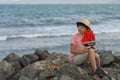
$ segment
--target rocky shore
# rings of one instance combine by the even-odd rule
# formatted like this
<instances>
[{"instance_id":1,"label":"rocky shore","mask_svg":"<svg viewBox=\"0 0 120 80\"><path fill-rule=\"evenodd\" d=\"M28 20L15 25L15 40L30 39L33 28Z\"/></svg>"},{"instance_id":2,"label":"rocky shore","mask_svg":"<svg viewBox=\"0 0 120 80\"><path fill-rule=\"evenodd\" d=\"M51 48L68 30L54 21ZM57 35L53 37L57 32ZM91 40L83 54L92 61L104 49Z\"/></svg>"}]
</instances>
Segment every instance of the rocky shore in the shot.
<instances>
[{"instance_id":1,"label":"rocky shore","mask_svg":"<svg viewBox=\"0 0 120 80\"><path fill-rule=\"evenodd\" d=\"M115 53L112 51L100 50L96 51L99 53L101 60L101 64L102 68L108 72L110 74L107 76L105 76L101 78L97 75L93 75L89 74L91 71L90 64L89 62L82 65L78 66L74 64L69 62L68 59L68 55L66 55L62 53L58 53L54 52L55 53L50 53L46 50L41 51L43 50L36 49L34 53L32 54L26 54L21 57L18 55L14 53L11 53L7 56L1 61L0 62L0 80L120 80L120 56L115 56Z\"/></svg>"}]
</instances>

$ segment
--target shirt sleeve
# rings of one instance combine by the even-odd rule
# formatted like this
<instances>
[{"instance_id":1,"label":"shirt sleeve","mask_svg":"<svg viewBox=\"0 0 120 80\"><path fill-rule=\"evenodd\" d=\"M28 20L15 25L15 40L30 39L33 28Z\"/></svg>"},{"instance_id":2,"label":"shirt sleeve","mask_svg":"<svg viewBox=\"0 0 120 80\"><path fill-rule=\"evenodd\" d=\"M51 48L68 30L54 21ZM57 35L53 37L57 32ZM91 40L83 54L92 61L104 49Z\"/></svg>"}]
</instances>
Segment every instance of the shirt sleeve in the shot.
<instances>
[{"instance_id":1,"label":"shirt sleeve","mask_svg":"<svg viewBox=\"0 0 120 80\"><path fill-rule=\"evenodd\" d=\"M71 44L75 45L76 43L76 37L74 35L71 40Z\"/></svg>"}]
</instances>

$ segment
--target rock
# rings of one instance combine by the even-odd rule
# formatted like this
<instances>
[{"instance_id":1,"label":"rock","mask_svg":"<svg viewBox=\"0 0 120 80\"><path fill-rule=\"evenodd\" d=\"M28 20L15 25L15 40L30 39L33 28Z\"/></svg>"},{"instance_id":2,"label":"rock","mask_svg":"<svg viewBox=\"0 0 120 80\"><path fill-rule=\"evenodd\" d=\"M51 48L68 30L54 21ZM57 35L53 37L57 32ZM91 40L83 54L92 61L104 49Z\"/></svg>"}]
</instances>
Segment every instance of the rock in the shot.
<instances>
[{"instance_id":1,"label":"rock","mask_svg":"<svg viewBox=\"0 0 120 80\"><path fill-rule=\"evenodd\" d=\"M21 75L19 79L17 80L31 80L26 77L22 75Z\"/></svg>"},{"instance_id":2,"label":"rock","mask_svg":"<svg viewBox=\"0 0 120 80\"><path fill-rule=\"evenodd\" d=\"M61 53L57 54L59 53L53 55L56 55L58 59L59 59L65 63L66 63L70 62L68 60L68 55Z\"/></svg>"},{"instance_id":3,"label":"rock","mask_svg":"<svg viewBox=\"0 0 120 80\"><path fill-rule=\"evenodd\" d=\"M106 76L100 79L101 80L111 80Z\"/></svg>"},{"instance_id":4,"label":"rock","mask_svg":"<svg viewBox=\"0 0 120 80\"><path fill-rule=\"evenodd\" d=\"M112 80L116 80L113 76L111 79Z\"/></svg>"},{"instance_id":5,"label":"rock","mask_svg":"<svg viewBox=\"0 0 120 80\"><path fill-rule=\"evenodd\" d=\"M12 76L14 72L14 67L13 69L12 65L5 61L1 61L3 62L0 62L0 80L6 80Z\"/></svg>"},{"instance_id":6,"label":"rock","mask_svg":"<svg viewBox=\"0 0 120 80\"><path fill-rule=\"evenodd\" d=\"M55 69L51 69L53 68L44 70L40 68L34 68L36 67L30 68L31 67L27 68L29 67L25 68L19 73L23 75L24 75L30 79L31 80L36 80L34 79L41 80L48 80L53 77L54 77L55 73Z\"/></svg>"},{"instance_id":7,"label":"rock","mask_svg":"<svg viewBox=\"0 0 120 80\"><path fill-rule=\"evenodd\" d=\"M40 59L39 58L37 55L31 55L33 54L27 55L28 54L24 55L20 58L16 60L22 67L23 68L29 64L34 62Z\"/></svg>"},{"instance_id":8,"label":"rock","mask_svg":"<svg viewBox=\"0 0 120 80\"><path fill-rule=\"evenodd\" d=\"M15 69L15 73L19 72L20 69L21 71L22 67L19 62L20 61L15 60L17 61L10 62L10 63Z\"/></svg>"},{"instance_id":9,"label":"rock","mask_svg":"<svg viewBox=\"0 0 120 80\"><path fill-rule=\"evenodd\" d=\"M56 64L59 64L64 65L65 63L69 63L68 56L64 54L60 53L59 54L57 53L53 53L49 55L45 60L47 60L51 61Z\"/></svg>"},{"instance_id":10,"label":"rock","mask_svg":"<svg viewBox=\"0 0 120 80\"><path fill-rule=\"evenodd\" d=\"M117 75L119 75L120 71L120 69L112 68L104 68L104 70L106 70L109 74L110 79L113 80L117 80ZM118 80L119 80L119 79L118 78Z\"/></svg>"},{"instance_id":11,"label":"rock","mask_svg":"<svg viewBox=\"0 0 120 80\"><path fill-rule=\"evenodd\" d=\"M114 52L113 51L109 51L101 50L102 51L98 51L98 52L100 56L101 62L101 66L104 66L109 64L114 61L115 57Z\"/></svg>"},{"instance_id":12,"label":"rock","mask_svg":"<svg viewBox=\"0 0 120 80\"><path fill-rule=\"evenodd\" d=\"M24 75L30 79L35 80L33 79L37 77L35 77L39 72L40 71L41 73L41 70L37 69L32 69L30 70Z\"/></svg>"},{"instance_id":13,"label":"rock","mask_svg":"<svg viewBox=\"0 0 120 80\"><path fill-rule=\"evenodd\" d=\"M87 71L83 69L80 67L78 67L78 72L79 70L80 74L85 75L83 74L87 74Z\"/></svg>"},{"instance_id":14,"label":"rock","mask_svg":"<svg viewBox=\"0 0 120 80\"><path fill-rule=\"evenodd\" d=\"M51 54L52 55L50 55L44 60L52 60L50 61L57 59L57 57Z\"/></svg>"},{"instance_id":15,"label":"rock","mask_svg":"<svg viewBox=\"0 0 120 80\"><path fill-rule=\"evenodd\" d=\"M42 71L38 70L40 71L35 75L35 79L36 78L39 80L49 80L54 77L55 77L56 73L56 70L54 69L48 69L46 70L40 70Z\"/></svg>"},{"instance_id":16,"label":"rock","mask_svg":"<svg viewBox=\"0 0 120 80\"><path fill-rule=\"evenodd\" d=\"M115 58L113 62L118 63L120 63L120 57L119 56L115 56Z\"/></svg>"},{"instance_id":17,"label":"rock","mask_svg":"<svg viewBox=\"0 0 120 80\"><path fill-rule=\"evenodd\" d=\"M41 51L38 49L36 49L35 54L36 55L38 55L40 60L45 60L50 54L47 50Z\"/></svg>"},{"instance_id":18,"label":"rock","mask_svg":"<svg viewBox=\"0 0 120 80\"><path fill-rule=\"evenodd\" d=\"M29 62L29 64L39 60L39 56L32 54L26 54L21 57L27 61L28 64Z\"/></svg>"},{"instance_id":19,"label":"rock","mask_svg":"<svg viewBox=\"0 0 120 80\"><path fill-rule=\"evenodd\" d=\"M58 80L72 80L74 79L70 76L65 75L61 75L61 78Z\"/></svg>"},{"instance_id":20,"label":"rock","mask_svg":"<svg viewBox=\"0 0 120 80\"><path fill-rule=\"evenodd\" d=\"M117 75L117 80L119 80L120 78L120 73L118 74Z\"/></svg>"},{"instance_id":21,"label":"rock","mask_svg":"<svg viewBox=\"0 0 120 80\"><path fill-rule=\"evenodd\" d=\"M93 78L96 80L101 80L99 76L98 75L94 75Z\"/></svg>"},{"instance_id":22,"label":"rock","mask_svg":"<svg viewBox=\"0 0 120 80\"><path fill-rule=\"evenodd\" d=\"M21 57L17 55L18 54L12 53L10 54L2 60L7 60L5 61L10 62L19 58Z\"/></svg>"},{"instance_id":23,"label":"rock","mask_svg":"<svg viewBox=\"0 0 120 80\"><path fill-rule=\"evenodd\" d=\"M18 73L14 75L12 79L14 80L18 80L22 74Z\"/></svg>"},{"instance_id":24,"label":"rock","mask_svg":"<svg viewBox=\"0 0 120 80\"><path fill-rule=\"evenodd\" d=\"M18 61L19 63L22 67L23 68L29 64L29 62L25 59L22 57L23 58L19 58Z\"/></svg>"},{"instance_id":25,"label":"rock","mask_svg":"<svg viewBox=\"0 0 120 80\"><path fill-rule=\"evenodd\" d=\"M25 72L25 74L29 72L29 71L33 69L37 69L44 70L52 68L60 68L62 66L59 64L53 63L52 61L48 62L50 61L38 61L32 64L30 64L21 70L21 71L24 75Z\"/></svg>"},{"instance_id":26,"label":"rock","mask_svg":"<svg viewBox=\"0 0 120 80\"><path fill-rule=\"evenodd\" d=\"M0 80L119 80L120 72L120 57L115 56L113 52L111 51L107 51L99 50L98 53L99 53L101 58L101 62L103 69L109 73L109 77L105 76L102 78L96 75L89 74L91 71L91 66L89 62L78 66L71 62L71 64L68 60L68 55L66 55L62 53L52 53L50 54L47 50L41 51L37 49L34 54L26 54L21 57L15 58L9 56L9 58L5 58L6 61L4 61L0 62Z\"/></svg>"},{"instance_id":27,"label":"rock","mask_svg":"<svg viewBox=\"0 0 120 80\"><path fill-rule=\"evenodd\" d=\"M61 66L59 66L52 62L42 61L38 61L34 63L27 66L19 72L23 75L24 75L30 79L34 80L35 78L39 80L56 80L54 79L59 80L80 80L84 79L82 80L86 79L86 80L90 78L91 77L84 76L87 75L87 71L86 73L83 69L78 68L75 64L72 64L68 63Z\"/></svg>"},{"instance_id":28,"label":"rock","mask_svg":"<svg viewBox=\"0 0 120 80\"><path fill-rule=\"evenodd\" d=\"M67 80L68 79L69 80L70 79L70 80L90 80L90 79L93 80L93 78L88 76L89 76L82 73L79 71L78 67L74 64L69 63L60 68L60 69L57 70L57 77L60 78L60 80L65 80L66 79ZM65 79L63 79L63 78L65 78ZM64 74L64 77L63 77ZM62 79L61 79L62 78Z\"/></svg>"}]
</instances>

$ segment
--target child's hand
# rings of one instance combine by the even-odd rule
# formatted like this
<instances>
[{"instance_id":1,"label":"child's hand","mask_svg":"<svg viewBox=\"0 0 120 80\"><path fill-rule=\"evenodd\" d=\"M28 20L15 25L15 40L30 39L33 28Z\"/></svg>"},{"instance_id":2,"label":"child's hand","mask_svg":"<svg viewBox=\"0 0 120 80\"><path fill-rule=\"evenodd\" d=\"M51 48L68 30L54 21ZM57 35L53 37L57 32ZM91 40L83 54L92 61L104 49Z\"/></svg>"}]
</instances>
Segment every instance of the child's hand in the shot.
<instances>
[{"instance_id":1,"label":"child's hand","mask_svg":"<svg viewBox=\"0 0 120 80\"><path fill-rule=\"evenodd\" d=\"M92 47L90 46L85 47L88 49L89 49Z\"/></svg>"}]
</instances>

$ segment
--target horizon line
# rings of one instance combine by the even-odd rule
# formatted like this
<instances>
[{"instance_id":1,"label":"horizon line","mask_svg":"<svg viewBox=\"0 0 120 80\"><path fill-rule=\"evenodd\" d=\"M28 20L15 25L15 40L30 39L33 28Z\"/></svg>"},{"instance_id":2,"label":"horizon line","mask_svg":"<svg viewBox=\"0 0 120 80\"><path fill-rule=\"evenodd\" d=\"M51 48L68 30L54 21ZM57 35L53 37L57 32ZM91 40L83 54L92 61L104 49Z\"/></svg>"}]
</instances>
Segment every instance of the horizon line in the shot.
<instances>
[{"instance_id":1,"label":"horizon line","mask_svg":"<svg viewBox=\"0 0 120 80\"><path fill-rule=\"evenodd\" d=\"M30 5L28 4L35 5L40 5L38 4L43 5L47 4L56 5L60 5L58 4L62 5L61 4L73 5L74 4L79 5L83 4L84 5L92 5L96 4L94 5L105 4L110 4L108 5L116 4L120 4L120 3L0 3L0 5L3 4L3 5L6 4L4 5L9 4L19 4L17 5L21 4L25 5L23 4L27 5L26 4Z\"/></svg>"}]
</instances>

